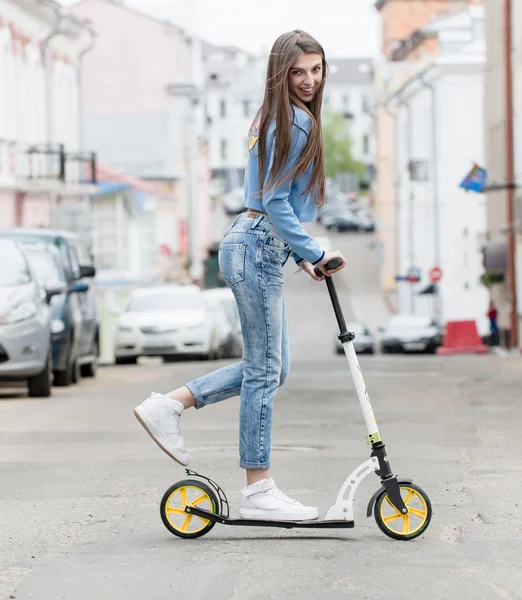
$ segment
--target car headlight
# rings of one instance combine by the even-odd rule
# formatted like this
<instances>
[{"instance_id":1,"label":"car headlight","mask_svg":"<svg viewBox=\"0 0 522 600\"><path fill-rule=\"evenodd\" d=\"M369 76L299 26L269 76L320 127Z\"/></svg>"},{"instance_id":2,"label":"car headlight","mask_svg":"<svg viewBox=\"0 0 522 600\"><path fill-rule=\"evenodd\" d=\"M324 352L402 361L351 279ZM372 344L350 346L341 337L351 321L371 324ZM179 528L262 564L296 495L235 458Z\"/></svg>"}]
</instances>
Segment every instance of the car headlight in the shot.
<instances>
[{"instance_id":1,"label":"car headlight","mask_svg":"<svg viewBox=\"0 0 522 600\"><path fill-rule=\"evenodd\" d=\"M25 302L12 309L6 314L0 317L0 322L7 323L11 323L16 322L27 319L35 315L37 311L37 305L33 302Z\"/></svg>"},{"instance_id":2,"label":"car headlight","mask_svg":"<svg viewBox=\"0 0 522 600\"><path fill-rule=\"evenodd\" d=\"M63 332L65 328L65 324L63 320L57 319L53 319L51 323L51 332L54 334L58 334Z\"/></svg>"},{"instance_id":3,"label":"car headlight","mask_svg":"<svg viewBox=\"0 0 522 600\"><path fill-rule=\"evenodd\" d=\"M123 332L132 332L132 328L130 326L122 325L118 325L118 331Z\"/></svg>"}]
</instances>

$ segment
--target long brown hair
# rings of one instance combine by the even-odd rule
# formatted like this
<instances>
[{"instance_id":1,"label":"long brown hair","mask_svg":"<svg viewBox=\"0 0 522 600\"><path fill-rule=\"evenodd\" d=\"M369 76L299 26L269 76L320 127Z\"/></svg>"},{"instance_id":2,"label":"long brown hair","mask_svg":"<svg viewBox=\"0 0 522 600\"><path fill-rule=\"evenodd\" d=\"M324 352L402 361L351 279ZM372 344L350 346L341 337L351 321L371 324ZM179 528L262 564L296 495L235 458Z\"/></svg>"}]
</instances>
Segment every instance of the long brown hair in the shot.
<instances>
[{"instance_id":1,"label":"long brown hair","mask_svg":"<svg viewBox=\"0 0 522 600\"><path fill-rule=\"evenodd\" d=\"M300 30L295 30L280 36L275 42L269 56L264 97L263 103L257 114L249 131L249 135L258 135L259 185L259 195L274 189L284 181L291 178L300 178L312 164L312 174L305 193L314 195L317 206L323 206L325 199L325 182L321 114L322 99L327 70L327 65L323 48L311 35ZM305 104L290 90L288 82L289 72L298 56L309 53L319 54L322 58L323 77L310 103ZM285 173L291 150L292 126L295 111L293 105L300 107L311 117L311 128L307 142L295 166L289 172ZM266 143L269 126L275 118L276 124L274 157L269 180L264 184L266 165Z\"/></svg>"}]
</instances>

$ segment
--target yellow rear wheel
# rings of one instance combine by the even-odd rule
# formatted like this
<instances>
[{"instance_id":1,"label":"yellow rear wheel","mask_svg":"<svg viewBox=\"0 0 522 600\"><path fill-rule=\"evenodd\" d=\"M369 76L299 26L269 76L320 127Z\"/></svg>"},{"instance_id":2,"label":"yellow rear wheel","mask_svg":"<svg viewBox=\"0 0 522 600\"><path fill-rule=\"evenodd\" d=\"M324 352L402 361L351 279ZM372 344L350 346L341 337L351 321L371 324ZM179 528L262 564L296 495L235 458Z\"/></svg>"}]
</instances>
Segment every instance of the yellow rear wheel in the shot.
<instances>
[{"instance_id":1,"label":"yellow rear wheel","mask_svg":"<svg viewBox=\"0 0 522 600\"><path fill-rule=\"evenodd\" d=\"M408 511L405 515L401 513L394 507L385 491L380 494L376 501L374 509L374 516L378 526L386 535L394 539L401 540L408 540L413 539L419 536L425 531L429 524L431 519L432 513L431 503L426 493L419 487L412 483L408 484L400 484L400 488L401 496Z\"/></svg>"},{"instance_id":2,"label":"yellow rear wheel","mask_svg":"<svg viewBox=\"0 0 522 600\"><path fill-rule=\"evenodd\" d=\"M165 493L162 499L160 510L163 523L170 532L182 538L195 538L203 536L213 528L215 523L206 519L185 512L185 507L188 505L214 513L218 512L219 502L215 493L209 486L197 480L187 479L172 485Z\"/></svg>"}]
</instances>

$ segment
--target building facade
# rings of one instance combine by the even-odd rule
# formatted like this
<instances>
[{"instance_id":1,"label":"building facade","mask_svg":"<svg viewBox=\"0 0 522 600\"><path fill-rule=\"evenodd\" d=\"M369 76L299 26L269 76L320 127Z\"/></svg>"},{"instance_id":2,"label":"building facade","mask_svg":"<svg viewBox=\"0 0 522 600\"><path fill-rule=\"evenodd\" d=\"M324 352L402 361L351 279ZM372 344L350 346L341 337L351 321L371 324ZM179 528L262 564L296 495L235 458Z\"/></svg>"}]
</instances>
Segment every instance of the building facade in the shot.
<instances>
[{"instance_id":1,"label":"building facade","mask_svg":"<svg viewBox=\"0 0 522 600\"><path fill-rule=\"evenodd\" d=\"M485 104L484 121L486 139L485 148L485 163L488 173L488 186L497 188L486 192L487 222L487 230L485 240L486 267L496 277L490 285L491 298L497 307L500 330L510 330L512 301L507 270L508 193L504 186L507 181L506 125L505 39L504 18L505 3L492 0L485 0L486 22L487 58L484 91ZM518 168L522 155L522 122L520 118L522 95L522 8L519 2L511 2L511 17L512 42L511 55L513 88L515 185L520 186L522 182L521 174ZM518 186L515 190L515 252L518 337L520 343L522 331L522 193Z\"/></svg>"},{"instance_id":2,"label":"building facade","mask_svg":"<svg viewBox=\"0 0 522 600\"><path fill-rule=\"evenodd\" d=\"M364 164L367 170L367 177L370 181L373 172L375 160L375 148L374 123L372 114L374 103L373 62L371 58L349 59L339 59L328 60L328 74L323 99L323 118L327 119L332 114L336 113L344 115L347 125L347 130L351 138L353 158Z\"/></svg>"},{"instance_id":3,"label":"building facade","mask_svg":"<svg viewBox=\"0 0 522 600\"><path fill-rule=\"evenodd\" d=\"M160 263L166 246L176 254L181 266L188 264L186 237L191 217L191 202L198 217L192 219L197 228L198 250L203 260L211 242L210 235L209 197L206 153L208 148L202 123L203 106L192 92L194 72L201 68L194 61L196 44L177 26L142 13L114 0L82 0L72 8L75 15L91 22L98 32L97 44L85 59L85 142L95 149L102 162L155 185L161 196L145 204L148 217L156 222L155 264ZM197 202L192 202L192 190L197 188ZM198 172L196 186L192 175ZM197 137L194 147L190 141Z\"/></svg>"},{"instance_id":4,"label":"building facade","mask_svg":"<svg viewBox=\"0 0 522 600\"><path fill-rule=\"evenodd\" d=\"M378 96L376 104L377 174L375 190L380 242L384 248L384 259L381 270L382 289L392 294L397 312L432 315L442 323L454 319L471 318L476 320L482 334L486 333L487 290L480 281L482 266L481 244L486 227L484 198L479 195L466 193L458 185L476 161L483 160L483 129L481 119L483 108L483 84L485 57L483 6L465 2L461 10L444 10L435 18L423 13L424 27L414 29L414 39L399 41L394 38L393 50L388 46L388 54L401 60L384 60L376 67ZM431 285L429 272L434 267L439 267L444 275L437 285ZM403 278L411 274L420 275L420 282L413 283ZM385 5L391 10L393 0Z\"/></svg>"},{"instance_id":5,"label":"building facade","mask_svg":"<svg viewBox=\"0 0 522 600\"><path fill-rule=\"evenodd\" d=\"M0 226L60 226L61 206L75 201L96 189L85 180L92 156L80 146L80 81L83 54L91 42L90 28L83 21L63 12L62 7L52 0L31 1L27 0L0 0L0 110Z\"/></svg>"}]
</instances>

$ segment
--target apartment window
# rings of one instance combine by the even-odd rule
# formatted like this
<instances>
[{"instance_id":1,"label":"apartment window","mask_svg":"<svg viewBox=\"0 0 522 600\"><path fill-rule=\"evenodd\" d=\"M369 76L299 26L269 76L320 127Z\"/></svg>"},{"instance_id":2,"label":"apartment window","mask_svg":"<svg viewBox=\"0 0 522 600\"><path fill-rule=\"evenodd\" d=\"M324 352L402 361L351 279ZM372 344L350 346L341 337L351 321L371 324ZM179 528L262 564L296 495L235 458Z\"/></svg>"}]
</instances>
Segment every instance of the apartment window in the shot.
<instances>
[{"instance_id":1,"label":"apartment window","mask_svg":"<svg viewBox=\"0 0 522 600\"><path fill-rule=\"evenodd\" d=\"M248 100L244 100L243 103L243 115L246 119L247 118L250 116L250 103Z\"/></svg>"},{"instance_id":2,"label":"apartment window","mask_svg":"<svg viewBox=\"0 0 522 600\"><path fill-rule=\"evenodd\" d=\"M364 133L362 141L363 150L363 154L368 154L370 150L369 145L370 147L369 135Z\"/></svg>"},{"instance_id":3,"label":"apartment window","mask_svg":"<svg viewBox=\"0 0 522 600\"><path fill-rule=\"evenodd\" d=\"M329 111L330 105L330 98L326 96L324 96L323 99L323 106L326 111Z\"/></svg>"},{"instance_id":4,"label":"apartment window","mask_svg":"<svg viewBox=\"0 0 522 600\"><path fill-rule=\"evenodd\" d=\"M348 95L343 95L342 100L342 112L345 113L349 113L350 109L350 99Z\"/></svg>"},{"instance_id":5,"label":"apartment window","mask_svg":"<svg viewBox=\"0 0 522 600\"><path fill-rule=\"evenodd\" d=\"M369 96L365 94L362 98L362 108L363 112L369 113L371 109L371 105Z\"/></svg>"},{"instance_id":6,"label":"apartment window","mask_svg":"<svg viewBox=\"0 0 522 600\"><path fill-rule=\"evenodd\" d=\"M227 149L228 151L227 144L227 140L223 139L222 138L220 145L220 152L221 158L224 162L227 158Z\"/></svg>"},{"instance_id":7,"label":"apartment window","mask_svg":"<svg viewBox=\"0 0 522 600\"><path fill-rule=\"evenodd\" d=\"M226 116L226 108L227 108L225 99L221 99L220 104L220 116L223 118L227 117Z\"/></svg>"}]
</instances>

